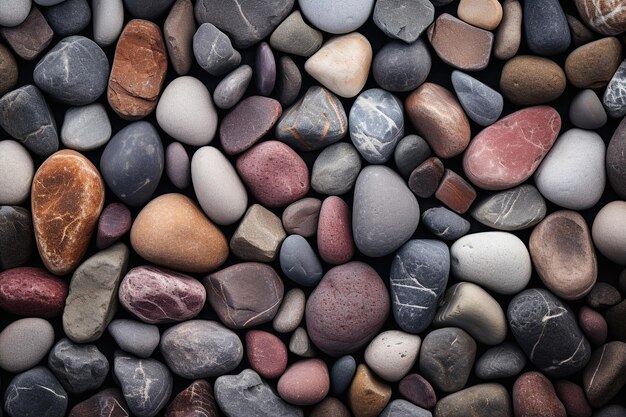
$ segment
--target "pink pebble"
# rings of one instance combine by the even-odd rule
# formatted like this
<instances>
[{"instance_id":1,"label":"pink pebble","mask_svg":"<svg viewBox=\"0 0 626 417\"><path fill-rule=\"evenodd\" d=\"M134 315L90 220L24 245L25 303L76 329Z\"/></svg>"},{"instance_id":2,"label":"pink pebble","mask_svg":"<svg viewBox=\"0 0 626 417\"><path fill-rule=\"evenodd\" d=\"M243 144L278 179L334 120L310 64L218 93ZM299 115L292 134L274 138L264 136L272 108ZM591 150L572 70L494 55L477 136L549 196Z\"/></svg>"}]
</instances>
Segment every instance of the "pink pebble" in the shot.
<instances>
[{"instance_id":1,"label":"pink pebble","mask_svg":"<svg viewBox=\"0 0 626 417\"><path fill-rule=\"evenodd\" d=\"M247 357L251 367L264 378L270 379L277 378L283 374L287 366L288 356L287 350L284 344L279 338L272 334L264 331L256 330L251 330L245 336Z\"/></svg>"},{"instance_id":2,"label":"pink pebble","mask_svg":"<svg viewBox=\"0 0 626 417\"><path fill-rule=\"evenodd\" d=\"M348 262L354 254L354 246L352 234L351 217L350 208L340 197L334 196L330 196L323 201L320 211L318 223L317 238L318 249L320 256L325 262L335 265L342 264Z\"/></svg>"},{"instance_id":3,"label":"pink pebble","mask_svg":"<svg viewBox=\"0 0 626 417\"><path fill-rule=\"evenodd\" d=\"M328 393L330 385L330 380L327 366L324 361L317 359L306 359L295 363L289 367L278 381L277 389L280 396L286 401L295 405L311 405L319 402L325 398Z\"/></svg>"}]
</instances>

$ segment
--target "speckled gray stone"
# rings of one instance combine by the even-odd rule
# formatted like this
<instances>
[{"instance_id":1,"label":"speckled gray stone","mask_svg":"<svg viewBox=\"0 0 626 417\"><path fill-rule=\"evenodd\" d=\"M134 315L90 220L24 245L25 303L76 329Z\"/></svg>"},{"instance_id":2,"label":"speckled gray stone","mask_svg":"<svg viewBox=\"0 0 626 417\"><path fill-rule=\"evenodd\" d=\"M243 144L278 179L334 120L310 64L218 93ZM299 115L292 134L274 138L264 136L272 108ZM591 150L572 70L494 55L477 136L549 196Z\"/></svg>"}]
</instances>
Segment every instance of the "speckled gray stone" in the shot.
<instances>
[{"instance_id":1,"label":"speckled gray stone","mask_svg":"<svg viewBox=\"0 0 626 417\"><path fill-rule=\"evenodd\" d=\"M65 337L55 344L48 357L48 365L50 369L56 376L67 391L74 394L81 393L99 388L104 382L108 374L109 368L109 364L107 359L99 350L95 345L75 344Z\"/></svg>"},{"instance_id":2,"label":"speckled gray stone","mask_svg":"<svg viewBox=\"0 0 626 417\"><path fill-rule=\"evenodd\" d=\"M359 154L353 145L345 142L340 142L327 147L319 154L314 163L312 171L311 181L311 185L314 190L320 194L333 195L341 195L346 193L351 190L361 169L361 159Z\"/></svg>"},{"instance_id":3,"label":"speckled gray stone","mask_svg":"<svg viewBox=\"0 0 626 417\"><path fill-rule=\"evenodd\" d=\"M193 40L193 51L197 62L205 71L214 76L218 76L226 73L237 67L241 61L241 56L239 52L234 49L228 36L213 25L209 23L204 23L198 29L194 35Z\"/></svg>"},{"instance_id":4,"label":"speckled gray stone","mask_svg":"<svg viewBox=\"0 0 626 417\"><path fill-rule=\"evenodd\" d=\"M419 136L415 135L408 135L399 141L394 151L394 160L399 172L406 178L408 178L413 170L432 155L430 148L425 140Z\"/></svg>"},{"instance_id":5,"label":"speckled gray stone","mask_svg":"<svg viewBox=\"0 0 626 417\"><path fill-rule=\"evenodd\" d=\"M116 319L111 322L108 327L108 331L121 349L125 351L141 358L146 358L152 355L159 343L160 339L160 334L157 326L130 319Z\"/></svg>"},{"instance_id":6,"label":"speckled gray stone","mask_svg":"<svg viewBox=\"0 0 626 417\"><path fill-rule=\"evenodd\" d=\"M272 322L272 326L275 331L281 333L292 333L300 324L304 315L306 301L306 297L303 291L299 288L293 288L286 293L280 306Z\"/></svg>"},{"instance_id":7,"label":"speckled gray stone","mask_svg":"<svg viewBox=\"0 0 626 417\"><path fill-rule=\"evenodd\" d=\"M31 8L32 0L11 0L3 2L0 12L0 26L13 27L21 24L27 17Z\"/></svg>"},{"instance_id":8,"label":"speckled gray stone","mask_svg":"<svg viewBox=\"0 0 626 417\"><path fill-rule=\"evenodd\" d=\"M537 224L546 216L547 210L546 202L537 189L533 185L525 184L514 188L493 194L474 204L470 215L476 220L485 225L498 230L511 231L519 230L531 227Z\"/></svg>"},{"instance_id":9,"label":"speckled gray stone","mask_svg":"<svg viewBox=\"0 0 626 417\"><path fill-rule=\"evenodd\" d=\"M7 325L0 333L0 368L6 372L15 373L22 372L34 366L44 358L54 343L54 331L50 323L46 320L39 318L22 318Z\"/></svg>"},{"instance_id":10,"label":"speckled gray stone","mask_svg":"<svg viewBox=\"0 0 626 417\"><path fill-rule=\"evenodd\" d=\"M580 92L575 96L570 105L569 114L570 122L577 127L590 130L597 129L605 125L607 121L607 114L597 94L592 89L588 89Z\"/></svg>"},{"instance_id":11,"label":"speckled gray stone","mask_svg":"<svg viewBox=\"0 0 626 417\"><path fill-rule=\"evenodd\" d=\"M411 402L401 399L395 399L388 404L379 416L380 417L432 417L432 413L429 411L411 403Z\"/></svg>"},{"instance_id":12,"label":"speckled gray stone","mask_svg":"<svg viewBox=\"0 0 626 417\"><path fill-rule=\"evenodd\" d=\"M456 70L452 72L452 83L455 91L460 103L468 117L481 126L487 126L493 124L501 115L503 108L503 98L501 94L478 80L462 72Z\"/></svg>"},{"instance_id":13,"label":"speckled gray stone","mask_svg":"<svg viewBox=\"0 0 626 417\"><path fill-rule=\"evenodd\" d=\"M64 146L80 151L87 151L95 149L106 144L111 137L112 129L105 107L100 103L93 103L88 105L79 107L72 107L67 109L61 130L61 140Z\"/></svg>"},{"instance_id":14,"label":"speckled gray stone","mask_svg":"<svg viewBox=\"0 0 626 417\"><path fill-rule=\"evenodd\" d=\"M471 223L456 213L443 207L435 207L425 211L422 215L422 221L428 230L436 236L442 239L453 241L466 234L467 234L471 227Z\"/></svg>"},{"instance_id":15,"label":"speckled gray stone","mask_svg":"<svg viewBox=\"0 0 626 417\"><path fill-rule=\"evenodd\" d=\"M350 355L345 355L335 361L330 370L330 377L331 383L330 390L330 394L337 397L341 396L348 388L353 378L356 371L356 360Z\"/></svg>"},{"instance_id":16,"label":"speckled gray stone","mask_svg":"<svg viewBox=\"0 0 626 417\"><path fill-rule=\"evenodd\" d=\"M290 235L284 240L280 249L279 259L281 268L284 274L293 281L302 286L313 286L317 284L322 277L323 273L322 266L317 256L306 239L299 235Z\"/></svg>"},{"instance_id":17,"label":"speckled gray stone","mask_svg":"<svg viewBox=\"0 0 626 417\"><path fill-rule=\"evenodd\" d=\"M538 55L553 55L567 51L571 41L569 26L564 12L558 0L525 0L523 3L523 15L524 33L529 49L534 53Z\"/></svg>"},{"instance_id":18,"label":"speckled gray stone","mask_svg":"<svg viewBox=\"0 0 626 417\"><path fill-rule=\"evenodd\" d=\"M279 59L278 63L275 96L284 107L291 105L298 97L301 88L302 80L302 76L300 71L294 61L289 56L284 56Z\"/></svg>"},{"instance_id":19,"label":"speckled gray stone","mask_svg":"<svg viewBox=\"0 0 626 417\"><path fill-rule=\"evenodd\" d=\"M298 356L303 357L312 357L316 356L316 354L306 330L302 327L298 327L292 334L289 341L288 347L290 352Z\"/></svg>"},{"instance_id":20,"label":"speckled gray stone","mask_svg":"<svg viewBox=\"0 0 626 417\"><path fill-rule=\"evenodd\" d=\"M74 35L82 31L89 25L91 18L91 10L87 0L66 0L58 4L44 9L44 14L48 23L57 36L67 36Z\"/></svg>"},{"instance_id":21,"label":"speckled gray stone","mask_svg":"<svg viewBox=\"0 0 626 417\"><path fill-rule=\"evenodd\" d=\"M15 376L11 381L7 387L4 396L4 408L8 415L12 417L63 417L67 409L68 402L68 398L67 394L55 376L46 368L42 366L38 366Z\"/></svg>"},{"instance_id":22,"label":"speckled gray stone","mask_svg":"<svg viewBox=\"0 0 626 417\"><path fill-rule=\"evenodd\" d=\"M609 116L613 118L620 118L626 115L626 59L620 65L618 69L607 86L603 98L603 104Z\"/></svg>"},{"instance_id":23,"label":"speckled gray stone","mask_svg":"<svg viewBox=\"0 0 626 417\"><path fill-rule=\"evenodd\" d=\"M236 105L240 101L248 87L252 78L253 72L252 68L248 65L244 64L234 70L224 77L216 87L213 95L213 99L216 106L222 109L229 109Z\"/></svg>"},{"instance_id":24,"label":"speckled gray stone","mask_svg":"<svg viewBox=\"0 0 626 417\"><path fill-rule=\"evenodd\" d=\"M176 0L124 0L124 4L126 8L130 13L133 16L140 19L153 20L157 18L168 10L174 2Z\"/></svg>"},{"instance_id":25,"label":"speckled gray stone","mask_svg":"<svg viewBox=\"0 0 626 417\"><path fill-rule=\"evenodd\" d=\"M43 91L56 100L66 104L78 106L91 103L100 97L107 87L109 75L109 62L103 50L92 40L82 36L71 36L63 39L46 54L37 64L34 70L33 77L35 84Z\"/></svg>"},{"instance_id":26,"label":"speckled gray stone","mask_svg":"<svg viewBox=\"0 0 626 417\"><path fill-rule=\"evenodd\" d=\"M477 360L475 368L475 373L478 378L489 380L491 379L508 378L518 375L524 368L526 364L526 357L522 351L515 343L510 342L506 342L502 344L489 349Z\"/></svg>"},{"instance_id":27,"label":"speckled gray stone","mask_svg":"<svg viewBox=\"0 0 626 417\"><path fill-rule=\"evenodd\" d=\"M367 161L373 164L385 163L392 155L398 140L404 135L404 127L403 106L399 99L385 90L376 88L365 91L359 95L352 106L349 116L349 130L352 141L356 148Z\"/></svg>"},{"instance_id":28,"label":"speckled gray stone","mask_svg":"<svg viewBox=\"0 0 626 417\"><path fill-rule=\"evenodd\" d=\"M419 39L415 42L409 45L399 41L389 42L380 49L373 60L372 69L373 75L376 82L379 86L389 91L396 92L405 92L414 90L422 84L426 79L431 69L432 61L430 53L424 41Z\"/></svg>"},{"instance_id":29,"label":"speckled gray stone","mask_svg":"<svg viewBox=\"0 0 626 417\"><path fill-rule=\"evenodd\" d=\"M420 35L434 20L434 6L429 0L377 0L373 14L373 22L389 37L402 40L407 43L412 43L416 41Z\"/></svg>"},{"instance_id":30,"label":"speckled gray stone","mask_svg":"<svg viewBox=\"0 0 626 417\"><path fill-rule=\"evenodd\" d=\"M290 54L308 57L314 53L321 47L323 39L322 33L308 25L303 19L300 11L295 11L290 15L275 29L270 38L270 45L275 49Z\"/></svg>"}]
</instances>

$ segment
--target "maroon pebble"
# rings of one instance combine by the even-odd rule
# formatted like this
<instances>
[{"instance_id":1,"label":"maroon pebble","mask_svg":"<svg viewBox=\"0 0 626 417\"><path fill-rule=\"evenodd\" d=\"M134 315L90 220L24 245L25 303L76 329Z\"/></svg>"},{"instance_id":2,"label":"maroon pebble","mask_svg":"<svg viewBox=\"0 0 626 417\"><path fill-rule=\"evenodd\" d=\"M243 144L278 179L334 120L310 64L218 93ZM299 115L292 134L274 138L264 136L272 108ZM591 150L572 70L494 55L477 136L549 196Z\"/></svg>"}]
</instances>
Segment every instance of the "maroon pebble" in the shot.
<instances>
[{"instance_id":1,"label":"maroon pebble","mask_svg":"<svg viewBox=\"0 0 626 417\"><path fill-rule=\"evenodd\" d=\"M170 181L177 189L186 189L190 184L191 179L190 174L190 159L183 145L178 142L173 142L167 147L165 156L166 174Z\"/></svg>"},{"instance_id":2,"label":"maroon pebble","mask_svg":"<svg viewBox=\"0 0 626 417\"><path fill-rule=\"evenodd\" d=\"M424 198L430 198L435 193L444 173L444 166L440 159L432 157L426 160L414 169L410 175L408 185L411 190L417 197Z\"/></svg>"},{"instance_id":3,"label":"maroon pebble","mask_svg":"<svg viewBox=\"0 0 626 417\"><path fill-rule=\"evenodd\" d=\"M540 372L533 371L522 374L514 384L512 394L514 414L517 417L566 417L566 412L564 406L558 398L551 382Z\"/></svg>"},{"instance_id":4,"label":"maroon pebble","mask_svg":"<svg viewBox=\"0 0 626 417\"><path fill-rule=\"evenodd\" d=\"M602 314L586 306L582 306L579 312L579 324L581 329L593 345L602 345L606 340L608 332L608 328L607 323Z\"/></svg>"},{"instance_id":5,"label":"maroon pebble","mask_svg":"<svg viewBox=\"0 0 626 417\"><path fill-rule=\"evenodd\" d=\"M286 144L276 141L268 141L258 144L240 157L236 163L237 170L247 187L258 201L266 207L280 207L285 206L305 196L309 190L309 171L305 163L299 155Z\"/></svg>"},{"instance_id":6,"label":"maroon pebble","mask_svg":"<svg viewBox=\"0 0 626 417\"><path fill-rule=\"evenodd\" d=\"M108 388L81 402L75 405L71 410L68 417L126 417L130 416L126 402L120 390L116 388Z\"/></svg>"},{"instance_id":7,"label":"maroon pebble","mask_svg":"<svg viewBox=\"0 0 626 417\"><path fill-rule=\"evenodd\" d=\"M215 402L211 385L206 380L197 380L192 383L184 390L179 393L171 402L166 411L165 417L218 417L219 415L217 406Z\"/></svg>"},{"instance_id":8,"label":"maroon pebble","mask_svg":"<svg viewBox=\"0 0 626 417\"><path fill-rule=\"evenodd\" d=\"M99 218L97 230L96 245L98 249L104 249L109 247L130 230L132 223L132 219L130 211L126 206L120 203L112 203L105 208Z\"/></svg>"},{"instance_id":9,"label":"maroon pebble","mask_svg":"<svg viewBox=\"0 0 626 417\"><path fill-rule=\"evenodd\" d=\"M400 395L417 406L428 409L435 407L437 400L436 394L431 384L424 378L421 375L413 373L405 376L399 383L399 387L398 388Z\"/></svg>"},{"instance_id":10,"label":"maroon pebble","mask_svg":"<svg viewBox=\"0 0 626 417\"><path fill-rule=\"evenodd\" d=\"M330 385L330 380L327 366L325 362L320 359L305 359L292 364L281 377L278 382L277 389L281 398L292 404L305 406L315 404L324 399L328 393Z\"/></svg>"},{"instance_id":11,"label":"maroon pebble","mask_svg":"<svg viewBox=\"0 0 626 417\"><path fill-rule=\"evenodd\" d=\"M563 404L565 408L568 417L590 417L592 414L592 409L586 398L584 391L581 386L566 380L561 380L556 382L554 386L557 395Z\"/></svg>"},{"instance_id":12,"label":"maroon pebble","mask_svg":"<svg viewBox=\"0 0 626 417\"><path fill-rule=\"evenodd\" d=\"M17 267L0 273L0 308L10 313L24 316L49 318L60 316L63 311L68 291L68 283L63 280L52 275L40 268L28 267Z\"/></svg>"},{"instance_id":13,"label":"maroon pebble","mask_svg":"<svg viewBox=\"0 0 626 417\"><path fill-rule=\"evenodd\" d=\"M468 210L476 198L477 194L474 188L466 181L452 170L446 169L443 178L440 183L435 194L436 198L457 213L462 214Z\"/></svg>"},{"instance_id":14,"label":"maroon pebble","mask_svg":"<svg viewBox=\"0 0 626 417\"><path fill-rule=\"evenodd\" d=\"M323 201L320 210L317 231L317 244L320 257L326 262L334 265L343 264L349 261L354 255L354 244L352 235L351 218L351 214L349 206L339 197L335 196L330 196Z\"/></svg>"},{"instance_id":15,"label":"maroon pebble","mask_svg":"<svg viewBox=\"0 0 626 417\"><path fill-rule=\"evenodd\" d=\"M284 373L287 366L288 354L285 345L279 338L272 334L264 331L256 330L251 330L246 335L246 347L247 357L251 367L264 378L271 379L278 378Z\"/></svg>"}]
</instances>

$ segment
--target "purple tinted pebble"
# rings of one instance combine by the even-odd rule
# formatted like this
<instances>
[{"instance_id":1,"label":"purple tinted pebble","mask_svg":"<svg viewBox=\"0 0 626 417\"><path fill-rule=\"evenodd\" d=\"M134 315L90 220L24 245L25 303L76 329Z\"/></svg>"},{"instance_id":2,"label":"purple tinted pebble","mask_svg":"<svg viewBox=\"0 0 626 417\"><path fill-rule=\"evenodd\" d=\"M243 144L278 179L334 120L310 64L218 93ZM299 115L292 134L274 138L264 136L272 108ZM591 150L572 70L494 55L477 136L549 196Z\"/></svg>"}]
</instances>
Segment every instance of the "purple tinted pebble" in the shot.
<instances>
[{"instance_id":1,"label":"purple tinted pebble","mask_svg":"<svg viewBox=\"0 0 626 417\"><path fill-rule=\"evenodd\" d=\"M178 142L173 142L166 148L166 170L167 176L173 185L179 189L184 189L188 187L190 183L190 159L183 145Z\"/></svg>"},{"instance_id":2,"label":"purple tinted pebble","mask_svg":"<svg viewBox=\"0 0 626 417\"><path fill-rule=\"evenodd\" d=\"M273 91L276 80L276 62L272 51L269 45L265 42L261 42L257 50L254 75L255 85L259 94L265 96L269 96Z\"/></svg>"},{"instance_id":3,"label":"purple tinted pebble","mask_svg":"<svg viewBox=\"0 0 626 417\"><path fill-rule=\"evenodd\" d=\"M601 314L588 307L584 306L579 310L579 314L578 318L581 329L593 345L602 345L606 340L608 332L607 322Z\"/></svg>"},{"instance_id":4,"label":"purple tinted pebble","mask_svg":"<svg viewBox=\"0 0 626 417\"><path fill-rule=\"evenodd\" d=\"M127 233L130 229L132 222L130 210L124 205L120 203L111 203L103 211L98 222L96 245L98 249L103 249L107 248L117 241L121 237Z\"/></svg>"}]
</instances>

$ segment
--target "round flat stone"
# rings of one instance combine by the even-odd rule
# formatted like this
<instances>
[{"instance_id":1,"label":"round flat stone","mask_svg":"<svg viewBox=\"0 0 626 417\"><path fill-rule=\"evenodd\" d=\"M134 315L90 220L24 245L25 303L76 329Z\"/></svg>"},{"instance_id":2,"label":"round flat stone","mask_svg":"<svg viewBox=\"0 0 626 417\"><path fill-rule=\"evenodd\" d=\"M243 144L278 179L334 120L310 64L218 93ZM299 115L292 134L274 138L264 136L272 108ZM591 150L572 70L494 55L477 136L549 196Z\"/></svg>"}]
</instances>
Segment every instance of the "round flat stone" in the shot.
<instances>
[{"instance_id":1,"label":"round flat stone","mask_svg":"<svg viewBox=\"0 0 626 417\"><path fill-rule=\"evenodd\" d=\"M108 327L108 331L121 349L125 351L141 358L146 358L152 355L159 343L160 339L160 334L157 326L144 323L130 319L116 319L111 322Z\"/></svg>"},{"instance_id":2,"label":"round flat stone","mask_svg":"<svg viewBox=\"0 0 626 417\"><path fill-rule=\"evenodd\" d=\"M579 47L570 53L566 59L564 68L569 82L576 87L581 88L599 88L603 87L610 81L620 64L622 47L621 42L616 38L610 37L588 43Z\"/></svg>"},{"instance_id":3,"label":"round flat stone","mask_svg":"<svg viewBox=\"0 0 626 417\"><path fill-rule=\"evenodd\" d=\"M604 310L617 304L622 300L619 290L613 286L605 282L597 282L587 295L585 300L587 305L596 310Z\"/></svg>"},{"instance_id":4,"label":"round flat stone","mask_svg":"<svg viewBox=\"0 0 626 417\"><path fill-rule=\"evenodd\" d=\"M214 25L210 23L203 23L198 29L193 37L193 51L197 64L211 75L216 76L220 76L236 68L241 62L241 56L239 52L234 49L228 36Z\"/></svg>"},{"instance_id":5,"label":"round flat stone","mask_svg":"<svg viewBox=\"0 0 626 417\"><path fill-rule=\"evenodd\" d=\"M361 159L358 151L352 144L341 142L329 146L322 151L315 160L312 170L311 179L311 187L317 192L321 194L332 195L341 195L346 193L352 189L359 173L361 169Z\"/></svg>"},{"instance_id":6,"label":"round flat stone","mask_svg":"<svg viewBox=\"0 0 626 417\"><path fill-rule=\"evenodd\" d=\"M31 212L21 207L15 206L0 206L0 269L7 269L19 266L24 264L29 260L34 247L34 237Z\"/></svg>"},{"instance_id":7,"label":"round flat stone","mask_svg":"<svg viewBox=\"0 0 626 417\"><path fill-rule=\"evenodd\" d=\"M287 367L287 350L283 342L277 337L271 333L259 330L252 330L247 333L245 339L246 349L246 354L251 367L263 377L269 379L278 378L284 373Z\"/></svg>"},{"instance_id":8,"label":"round flat stone","mask_svg":"<svg viewBox=\"0 0 626 417\"><path fill-rule=\"evenodd\" d=\"M105 107L99 103L95 103L84 106L69 108L66 112L62 127L60 134L63 145L69 148L82 152L96 149L107 143L111 137L112 129Z\"/></svg>"},{"instance_id":9,"label":"round flat stone","mask_svg":"<svg viewBox=\"0 0 626 417\"><path fill-rule=\"evenodd\" d=\"M9 416L32 417L63 417L67 409L68 401L68 395L54 375L45 367L38 366L27 371L14 376L6 389L4 397L4 409Z\"/></svg>"},{"instance_id":10,"label":"round flat stone","mask_svg":"<svg viewBox=\"0 0 626 417\"><path fill-rule=\"evenodd\" d=\"M224 77L216 87L213 94L213 99L217 107L223 109L229 109L236 105L240 101L248 87L252 78L253 72L250 66L244 64L234 70Z\"/></svg>"},{"instance_id":11,"label":"round flat stone","mask_svg":"<svg viewBox=\"0 0 626 417\"><path fill-rule=\"evenodd\" d=\"M127 207L120 203L111 203L103 210L98 221L96 240L96 246L100 249L104 249L110 246L127 233L131 229L132 220L130 211Z\"/></svg>"},{"instance_id":12,"label":"round flat stone","mask_svg":"<svg viewBox=\"0 0 626 417\"><path fill-rule=\"evenodd\" d=\"M9 313L23 316L48 318L60 316L62 314L68 292L68 286L67 282L48 273L42 269L31 267L19 267L5 270L0 275L0 308Z\"/></svg>"},{"instance_id":13,"label":"round flat stone","mask_svg":"<svg viewBox=\"0 0 626 417\"><path fill-rule=\"evenodd\" d=\"M487 126L494 123L500 117L503 107L503 98L501 94L474 78L462 72L455 70L452 74L452 81L454 89L461 105L470 119L482 126Z\"/></svg>"},{"instance_id":14,"label":"round flat stone","mask_svg":"<svg viewBox=\"0 0 626 417\"><path fill-rule=\"evenodd\" d=\"M294 363L288 368L278 381L277 390L280 396L286 401L292 404L299 405L311 405L319 402L327 396L329 390L330 380L328 370L326 363L320 359L305 359Z\"/></svg>"},{"instance_id":15,"label":"round flat stone","mask_svg":"<svg viewBox=\"0 0 626 417\"><path fill-rule=\"evenodd\" d=\"M571 103L569 111L569 120L577 127L590 130L597 129L605 125L607 121L607 115L597 94L592 89L588 89L582 91L575 96Z\"/></svg>"},{"instance_id":16,"label":"round flat stone","mask_svg":"<svg viewBox=\"0 0 626 417\"><path fill-rule=\"evenodd\" d=\"M280 250L280 265L284 274L293 281L304 286L315 286L321 278L323 274L322 266L317 256L305 238L299 235L291 235L283 241Z\"/></svg>"},{"instance_id":17,"label":"round flat stone","mask_svg":"<svg viewBox=\"0 0 626 417\"><path fill-rule=\"evenodd\" d=\"M276 80L276 62L272 50L267 42L261 42L257 48L255 63L254 80L255 78L255 86L259 94L263 96L269 96L274 88Z\"/></svg>"},{"instance_id":18,"label":"round flat stone","mask_svg":"<svg viewBox=\"0 0 626 417\"><path fill-rule=\"evenodd\" d=\"M513 188L493 194L474 204L471 214L474 219L485 225L495 229L506 231L511 231L520 230L531 227L537 224L546 216L547 208L545 200L534 186L529 184L524 184Z\"/></svg>"},{"instance_id":19,"label":"round flat stone","mask_svg":"<svg viewBox=\"0 0 626 417\"><path fill-rule=\"evenodd\" d=\"M493 51L495 57L502 60L509 60L517 54L521 42L522 30L522 6L518 0L506 0L502 3L503 15L502 20L497 30L495 38Z\"/></svg>"},{"instance_id":20,"label":"round flat stone","mask_svg":"<svg viewBox=\"0 0 626 417\"><path fill-rule=\"evenodd\" d=\"M522 374L515 382L512 392L512 396L513 408L515 415L524 416L543 415L541 416L566 417L566 411L556 394L554 387L548 378L539 372L533 371Z\"/></svg>"},{"instance_id":21,"label":"round flat stone","mask_svg":"<svg viewBox=\"0 0 626 417\"><path fill-rule=\"evenodd\" d=\"M398 41L392 41L386 44L379 50L374 59L372 66L372 72L377 84L386 90L394 92L402 92L411 91L417 88L424 82L430 71L432 62L431 57L425 42L420 39L410 44L408 44ZM411 4L416 2L406 2Z\"/></svg>"},{"instance_id":22,"label":"round flat stone","mask_svg":"<svg viewBox=\"0 0 626 417\"><path fill-rule=\"evenodd\" d=\"M337 3L332 0L298 0L298 4L304 16L315 26L325 32L333 34L341 34L351 32L357 29L365 23L372 12L374 5L374 0L349 0Z\"/></svg>"},{"instance_id":23,"label":"round flat stone","mask_svg":"<svg viewBox=\"0 0 626 417\"><path fill-rule=\"evenodd\" d=\"M385 34L391 38L399 39L408 44L415 42L418 38L434 20L434 6L430 1L424 0L410 1L412 0L384 0L376 2L374 9L373 18L374 22Z\"/></svg>"},{"instance_id":24,"label":"round flat stone","mask_svg":"<svg viewBox=\"0 0 626 417\"><path fill-rule=\"evenodd\" d=\"M30 193L31 185L34 174L34 163L28 151L18 142L11 140L0 141L0 205L10 205L19 204L25 201Z\"/></svg>"},{"instance_id":25,"label":"round flat stone","mask_svg":"<svg viewBox=\"0 0 626 417\"><path fill-rule=\"evenodd\" d=\"M164 37L170 60L174 69L178 75L186 75L190 70L194 60L193 49L193 36L197 30L193 10L193 4L191 0L177 0L172 6L163 26Z\"/></svg>"},{"instance_id":26,"label":"round flat stone","mask_svg":"<svg viewBox=\"0 0 626 417\"><path fill-rule=\"evenodd\" d=\"M283 300L272 322L272 326L275 331L281 333L289 333L294 331L300 324L304 316L306 297L303 291L298 288L293 288L284 295Z\"/></svg>"},{"instance_id":27,"label":"round flat stone","mask_svg":"<svg viewBox=\"0 0 626 417\"><path fill-rule=\"evenodd\" d=\"M292 13L275 29L270 38L270 45L275 49L289 54L293 54L306 57L310 56L321 47L323 39L322 33L308 25L303 19L300 11L297 10Z\"/></svg>"},{"instance_id":28,"label":"round flat stone","mask_svg":"<svg viewBox=\"0 0 626 417\"><path fill-rule=\"evenodd\" d=\"M611 261L621 265L626 265L626 233L624 232L626 225L626 202L619 200L608 203L602 207L595 217L592 228L592 235L594 244L597 250Z\"/></svg>"},{"instance_id":29,"label":"round flat stone","mask_svg":"<svg viewBox=\"0 0 626 417\"><path fill-rule=\"evenodd\" d=\"M5 371L12 373L17 373L25 371L31 368L40 362L47 354L54 342L54 330L48 321L40 318L25 318L14 321L4 328L0 334L0 367Z\"/></svg>"},{"instance_id":30,"label":"round flat stone","mask_svg":"<svg viewBox=\"0 0 626 417\"><path fill-rule=\"evenodd\" d=\"M183 145L178 142L172 142L167 147L165 151L165 171L167 176L170 181L176 188L183 189L187 188L191 182L191 165L189 157Z\"/></svg>"},{"instance_id":31,"label":"round flat stone","mask_svg":"<svg viewBox=\"0 0 626 417\"><path fill-rule=\"evenodd\" d=\"M259 96L251 96L242 101L222 119L219 132L220 141L225 153L229 155L234 155L243 152L251 147L269 132L282 114L282 108L279 102L271 98Z\"/></svg>"},{"instance_id":32,"label":"round flat stone","mask_svg":"<svg viewBox=\"0 0 626 417\"><path fill-rule=\"evenodd\" d=\"M65 1L45 9L44 13L47 21L54 33L60 36L66 36L75 35L84 30L89 24L91 20L91 9L87 0L65 0Z\"/></svg>"},{"instance_id":33,"label":"round flat stone","mask_svg":"<svg viewBox=\"0 0 626 417\"><path fill-rule=\"evenodd\" d=\"M316 234L318 226L318 220L322 202L316 198L308 197L297 201L287 206L283 212L282 219L283 227L288 234L298 234L304 237L310 237Z\"/></svg>"},{"instance_id":34,"label":"round flat stone","mask_svg":"<svg viewBox=\"0 0 626 417\"><path fill-rule=\"evenodd\" d=\"M475 373L478 378L490 380L495 379L508 378L516 376L523 370L526 364L526 356L516 344L511 342L506 342L502 344L488 349L476 362L475 369Z\"/></svg>"},{"instance_id":35,"label":"round flat stone","mask_svg":"<svg viewBox=\"0 0 626 417\"><path fill-rule=\"evenodd\" d=\"M415 363L417 359L421 340L419 336L414 335L396 330L389 330L383 332L378 335L370 342L365 351L364 358L367 365L379 376L385 380L393 382L398 381L408 373Z\"/></svg>"},{"instance_id":36,"label":"round flat stone","mask_svg":"<svg viewBox=\"0 0 626 417\"><path fill-rule=\"evenodd\" d=\"M95 345L74 344L68 338L63 338L53 346L48 357L48 366L68 392L75 394L81 393L99 388L104 382L109 370L109 363L107 359L98 349Z\"/></svg>"},{"instance_id":37,"label":"round flat stone","mask_svg":"<svg viewBox=\"0 0 626 417\"><path fill-rule=\"evenodd\" d=\"M571 41L569 27L564 13L558 0L532 0L523 2L524 30L526 41L530 50L534 53L540 55L556 55L568 49Z\"/></svg>"},{"instance_id":38,"label":"round flat stone","mask_svg":"<svg viewBox=\"0 0 626 417\"><path fill-rule=\"evenodd\" d=\"M500 80L500 90L507 99L515 104L522 106L527 106L551 102L561 96L565 90L566 84L566 75L558 64L551 60L542 57L526 55L519 55L506 62L503 68Z\"/></svg>"},{"instance_id":39,"label":"round flat stone","mask_svg":"<svg viewBox=\"0 0 626 417\"><path fill-rule=\"evenodd\" d=\"M439 238L452 241L456 240L469 232L470 228L470 222L454 212L443 207L434 207L425 211L422 215L422 221L429 231Z\"/></svg>"}]
</instances>

